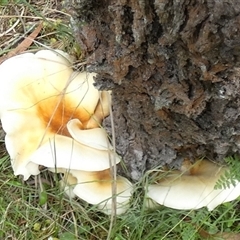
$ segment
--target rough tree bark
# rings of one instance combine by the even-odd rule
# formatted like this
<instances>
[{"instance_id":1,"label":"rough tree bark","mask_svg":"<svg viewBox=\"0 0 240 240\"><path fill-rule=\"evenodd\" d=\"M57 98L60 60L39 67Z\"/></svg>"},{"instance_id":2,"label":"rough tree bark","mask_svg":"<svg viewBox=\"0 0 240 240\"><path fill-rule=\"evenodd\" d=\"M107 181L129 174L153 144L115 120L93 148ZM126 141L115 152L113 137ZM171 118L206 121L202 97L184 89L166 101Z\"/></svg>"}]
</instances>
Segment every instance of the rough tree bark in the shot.
<instances>
[{"instance_id":1,"label":"rough tree bark","mask_svg":"<svg viewBox=\"0 0 240 240\"><path fill-rule=\"evenodd\" d=\"M117 150L127 165L128 176L134 180L140 179L145 170L164 164L179 165L184 158L195 159L202 156L217 160L221 159L225 156L239 151L240 147L240 23L240 7L239 0L126 0L80 0L75 2L68 1L67 7L74 18L73 27L77 39L87 60L87 67L89 71L97 72L96 85L99 89L112 89L114 121L115 122Z\"/></svg>"}]
</instances>

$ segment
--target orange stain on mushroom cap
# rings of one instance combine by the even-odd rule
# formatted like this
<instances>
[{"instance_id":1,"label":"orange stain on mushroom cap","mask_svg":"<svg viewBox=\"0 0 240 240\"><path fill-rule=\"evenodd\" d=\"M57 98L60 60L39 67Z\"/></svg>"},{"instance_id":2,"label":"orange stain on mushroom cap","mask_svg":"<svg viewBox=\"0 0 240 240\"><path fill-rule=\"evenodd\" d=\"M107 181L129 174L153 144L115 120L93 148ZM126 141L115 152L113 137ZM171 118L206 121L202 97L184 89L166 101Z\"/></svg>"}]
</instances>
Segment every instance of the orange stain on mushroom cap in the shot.
<instances>
[{"instance_id":1,"label":"orange stain on mushroom cap","mask_svg":"<svg viewBox=\"0 0 240 240\"><path fill-rule=\"evenodd\" d=\"M94 180L92 181L94 182L101 186L108 185L112 183L113 181L113 177L112 177L110 169L108 169L101 171L87 172L89 178ZM91 183L90 181L89 183Z\"/></svg>"},{"instance_id":2,"label":"orange stain on mushroom cap","mask_svg":"<svg viewBox=\"0 0 240 240\"><path fill-rule=\"evenodd\" d=\"M109 186L113 181L113 180L110 169L108 169L101 171L80 171L72 170L74 171L62 169L58 169L58 171L64 173L64 177L63 180L66 181L67 184L77 184L77 177L75 176L88 176L85 178L85 182L81 182L80 184L85 184L92 183L97 184L102 187L105 185ZM73 179L76 180L74 183ZM51 171L53 171L52 169Z\"/></svg>"},{"instance_id":3,"label":"orange stain on mushroom cap","mask_svg":"<svg viewBox=\"0 0 240 240\"><path fill-rule=\"evenodd\" d=\"M72 104L71 103L67 98L66 100L64 96L62 100L61 101L61 97L57 97L54 102L52 99L48 99L43 101L39 104L37 104L37 112L38 116L43 122L47 131L49 131L55 134L65 135L70 137L70 135L66 127L68 122L72 119L79 119L81 123L79 124L78 125L79 129L85 129L85 127L90 118L93 113L90 113L80 106L78 106L74 108L68 107Z\"/></svg>"},{"instance_id":4,"label":"orange stain on mushroom cap","mask_svg":"<svg viewBox=\"0 0 240 240\"><path fill-rule=\"evenodd\" d=\"M29 157L43 144L53 138L55 134L71 137L66 126L69 121L74 118L80 120L79 128L82 129L98 127L103 118L99 118L94 122L91 117L94 115L96 107L99 103L99 97L103 94L93 87L95 73L79 72L74 72L71 67L72 62L66 53L59 51L42 50L35 54L29 53L23 54L9 59L0 66L1 79L5 80L0 82L0 115L2 122L2 126L6 133L6 146L11 158L15 175L23 175L26 180L30 175L39 173L36 166L30 173L27 167ZM91 119L90 126L87 122ZM11 69L15 67L14 71Z\"/></svg>"}]
</instances>

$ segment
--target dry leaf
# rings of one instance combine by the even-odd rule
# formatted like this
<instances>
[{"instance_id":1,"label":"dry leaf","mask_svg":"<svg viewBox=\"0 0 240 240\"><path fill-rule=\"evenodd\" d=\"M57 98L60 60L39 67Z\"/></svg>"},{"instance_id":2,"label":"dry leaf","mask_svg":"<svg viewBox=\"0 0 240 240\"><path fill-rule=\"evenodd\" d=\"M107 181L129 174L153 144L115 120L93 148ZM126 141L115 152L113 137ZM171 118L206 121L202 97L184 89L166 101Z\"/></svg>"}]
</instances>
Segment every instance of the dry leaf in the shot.
<instances>
[{"instance_id":1,"label":"dry leaf","mask_svg":"<svg viewBox=\"0 0 240 240\"><path fill-rule=\"evenodd\" d=\"M213 239L216 240L220 239L225 240L239 240L240 238L240 233L230 233L224 232L226 233L221 233L215 234Z\"/></svg>"},{"instance_id":2,"label":"dry leaf","mask_svg":"<svg viewBox=\"0 0 240 240\"><path fill-rule=\"evenodd\" d=\"M1 57L0 60L0 64L9 58L14 56L26 50L32 43L36 37L37 37L43 26L43 25L41 22L34 31L19 44L16 48L11 51L6 55Z\"/></svg>"}]
</instances>

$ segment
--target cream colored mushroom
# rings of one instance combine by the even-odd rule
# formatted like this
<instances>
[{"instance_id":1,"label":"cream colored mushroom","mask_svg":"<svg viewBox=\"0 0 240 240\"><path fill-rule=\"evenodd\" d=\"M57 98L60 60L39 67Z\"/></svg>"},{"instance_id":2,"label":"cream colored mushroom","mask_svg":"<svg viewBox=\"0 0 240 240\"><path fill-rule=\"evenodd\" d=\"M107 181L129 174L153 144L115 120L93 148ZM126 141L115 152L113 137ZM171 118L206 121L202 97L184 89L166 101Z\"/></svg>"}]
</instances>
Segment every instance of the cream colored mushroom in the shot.
<instances>
[{"instance_id":1,"label":"cream colored mushroom","mask_svg":"<svg viewBox=\"0 0 240 240\"><path fill-rule=\"evenodd\" d=\"M49 168L59 168L79 170L90 171L97 171L104 170L108 168L114 164L109 158L115 158L117 163L121 162L119 156L110 150L101 150L97 149L81 144L73 139L68 137L59 135L55 135L55 136L36 150L27 160L28 163L36 163L36 165L42 165Z\"/></svg>"},{"instance_id":2,"label":"cream colored mushroom","mask_svg":"<svg viewBox=\"0 0 240 240\"><path fill-rule=\"evenodd\" d=\"M60 169L56 170L59 172L64 172L64 174L63 179L59 181L60 186L63 190L65 194L66 195L71 199L75 198L77 196L73 193L73 189L77 183L77 178L74 177L71 173L67 172L66 171L65 169L61 169L61 171L58 170ZM57 171L53 169L48 169L52 171L52 172L56 172Z\"/></svg>"},{"instance_id":3,"label":"cream colored mushroom","mask_svg":"<svg viewBox=\"0 0 240 240\"><path fill-rule=\"evenodd\" d=\"M99 208L109 214L111 210L112 184L110 168L121 161L119 156L114 152L104 129L99 127L103 118L109 114L110 102L110 93L96 90L93 85L95 73L75 72L71 69L72 62L69 55L61 51L42 50L35 54L27 53L9 59L0 66L0 116L3 128L6 133L5 143L11 158L12 165L15 175L23 175L25 181L31 175L39 174L38 165L46 166L51 171L65 173L61 185L67 184L63 189L71 197L77 196L92 204L97 204ZM132 185L127 179L119 176L116 183L117 188L116 199L118 209L117 214L125 211L131 195Z\"/></svg>"},{"instance_id":4,"label":"cream colored mushroom","mask_svg":"<svg viewBox=\"0 0 240 240\"><path fill-rule=\"evenodd\" d=\"M214 189L215 184L222 174L226 171L227 167L222 167L209 161L205 160L199 160L194 165L187 167L185 166L182 171L175 171L171 172L161 179L155 184L149 185L147 188L147 196L158 203L165 206L176 209L184 209L188 210L193 209L198 209L203 207L207 207L210 211L222 203L231 201L237 198L240 194L240 183L237 182L236 186L231 185L230 188L224 189Z\"/></svg>"},{"instance_id":5,"label":"cream colored mushroom","mask_svg":"<svg viewBox=\"0 0 240 240\"><path fill-rule=\"evenodd\" d=\"M108 140L108 137L105 130L102 128L96 128L84 130L82 130L81 125L82 125L80 121L77 119L72 119L67 123L67 127L68 131L72 137L80 143L90 147L95 148L101 150L108 150L113 149L111 145Z\"/></svg>"},{"instance_id":6,"label":"cream colored mushroom","mask_svg":"<svg viewBox=\"0 0 240 240\"><path fill-rule=\"evenodd\" d=\"M58 169L59 172L63 172L64 176L62 184L64 188L65 193L70 197L74 197L75 195L89 203L95 205L97 205L98 209L106 213L107 214L111 214L112 210L112 199L113 195L112 186L113 182L111 173L109 168L103 171L88 171L70 170ZM129 206L129 202L131 197L133 188L131 183L124 177L118 176L115 184L116 190L116 213L119 214L125 213ZM54 168L49 170L54 171Z\"/></svg>"},{"instance_id":7,"label":"cream colored mushroom","mask_svg":"<svg viewBox=\"0 0 240 240\"><path fill-rule=\"evenodd\" d=\"M102 114L93 121L96 108L98 117L99 115L99 107L101 94L105 96L105 92L99 92L93 85L95 73L79 72L74 72L71 67L72 61L69 55L61 51L41 50L35 54L27 53L9 59L0 65L0 73L1 77L0 86L0 116L3 128L6 133L5 143L11 158L12 167L16 175L23 175L25 180L31 175L35 175L39 173L37 164L30 162L30 156L41 146L56 139L56 135L61 135L72 138L67 129L68 122L72 119L78 119L81 123L81 129L98 127L102 120L108 112ZM105 110L108 102L104 101ZM91 124L87 123L91 120Z\"/></svg>"},{"instance_id":8,"label":"cream colored mushroom","mask_svg":"<svg viewBox=\"0 0 240 240\"><path fill-rule=\"evenodd\" d=\"M98 128L83 130L81 130L81 122L77 119L71 119L67 124L67 129L71 137L62 136L57 134L39 147L29 158L27 161L29 163L35 163L38 165L42 165L51 169L56 169L56 168L69 170L95 171L99 171L107 169L114 165L119 163L120 159L118 155L114 153L111 145L108 140L107 135L104 129Z\"/></svg>"}]
</instances>

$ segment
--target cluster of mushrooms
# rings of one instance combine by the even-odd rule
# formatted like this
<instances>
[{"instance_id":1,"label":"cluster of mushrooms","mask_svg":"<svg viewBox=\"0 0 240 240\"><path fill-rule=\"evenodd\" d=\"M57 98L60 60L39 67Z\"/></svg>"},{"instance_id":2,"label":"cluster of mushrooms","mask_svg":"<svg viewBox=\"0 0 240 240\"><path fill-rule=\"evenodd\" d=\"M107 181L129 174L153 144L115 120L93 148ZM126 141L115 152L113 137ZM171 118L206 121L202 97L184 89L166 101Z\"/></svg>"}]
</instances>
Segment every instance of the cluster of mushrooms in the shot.
<instances>
[{"instance_id":1,"label":"cluster of mushrooms","mask_svg":"<svg viewBox=\"0 0 240 240\"><path fill-rule=\"evenodd\" d=\"M10 157L13 170L15 175L22 175L25 181L32 175L40 174L39 166L44 166L50 171L63 174L61 185L64 192L71 198L78 197L87 202L94 205L107 214L112 214L113 194L116 201L116 213L120 214L125 212L128 208L133 189L132 183L122 176L117 176L115 183L116 190L114 195L113 186L112 167L120 162L120 158L114 151L107 134L101 125L103 119L108 116L111 103L111 97L109 91L99 91L93 87L95 73L79 72L72 69L73 61L69 55L59 50L42 50L35 53L26 53L10 58L0 65L0 116L3 129L6 133L5 144ZM233 200L240 195L240 184L232 185L229 189L215 190L214 185L227 168L223 168L208 161L202 160L193 165L184 166L182 170L170 172L167 176L146 187L146 196L158 203L175 209L195 209L207 206L210 211L221 203Z\"/></svg>"},{"instance_id":2,"label":"cluster of mushrooms","mask_svg":"<svg viewBox=\"0 0 240 240\"><path fill-rule=\"evenodd\" d=\"M114 152L107 135L101 125L102 119L109 114L110 96L107 91L99 91L93 87L94 73L72 71L72 61L69 55L61 51L42 50L36 53L26 53L9 59L0 66L0 115L3 129L6 133L5 140L6 148L10 156L12 167L15 175L22 175L25 181L32 175L40 174L39 166L44 166L51 171L65 174L61 183L67 195L71 197L77 196L91 204L95 204L103 211L109 214L112 208L112 182L111 166L120 162L119 156ZM116 196L117 214L124 212L128 205L133 185L125 178L118 176L116 183Z\"/></svg>"}]
</instances>

